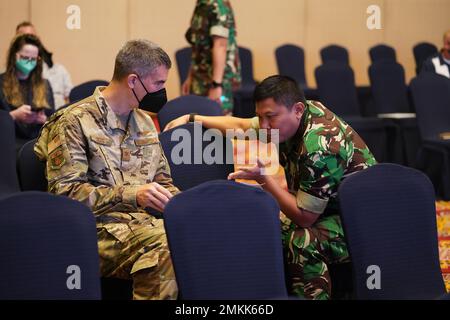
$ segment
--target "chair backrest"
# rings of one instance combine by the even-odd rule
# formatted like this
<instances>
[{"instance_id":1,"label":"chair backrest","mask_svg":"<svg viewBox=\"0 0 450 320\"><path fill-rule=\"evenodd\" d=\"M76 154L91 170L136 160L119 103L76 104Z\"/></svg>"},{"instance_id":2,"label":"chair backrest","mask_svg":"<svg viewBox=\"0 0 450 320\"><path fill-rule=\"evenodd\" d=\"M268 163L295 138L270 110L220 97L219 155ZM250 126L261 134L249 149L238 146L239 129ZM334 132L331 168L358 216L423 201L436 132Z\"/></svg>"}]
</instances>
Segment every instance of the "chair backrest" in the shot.
<instances>
[{"instance_id":1,"label":"chair backrest","mask_svg":"<svg viewBox=\"0 0 450 320\"><path fill-rule=\"evenodd\" d=\"M242 87L250 86L254 86L256 82L255 81L254 77L253 64L253 58L251 50L247 48L239 46L238 49L239 53L239 57L241 64Z\"/></svg>"},{"instance_id":2,"label":"chair backrest","mask_svg":"<svg viewBox=\"0 0 450 320\"><path fill-rule=\"evenodd\" d=\"M13 120L7 111L0 110L0 147L3 154L0 158L0 196L16 192L20 190L16 172L16 147L15 126Z\"/></svg>"},{"instance_id":3,"label":"chair backrest","mask_svg":"<svg viewBox=\"0 0 450 320\"><path fill-rule=\"evenodd\" d=\"M171 121L183 115L191 113L196 113L201 115L210 116L222 116L223 112L220 105L217 102L202 96L189 95L187 96L181 96L172 100L168 101L161 110L157 113L158 120L161 130Z\"/></svg>"},{"instance_id":4,"label":"chair backrest","mask_svg":"<svg viewBox=\"0 0 450 320\"><path fill-rule=\"evenodd\" d=\"M181 85L186 80L189 70L191 62L192 51L191 47L185 47L176 51L175 55L177 66L180 84Z\"/></svg>"},{"instance_id":5,"label":"chair backrest","mask_svg":"<svg viewBox=\"0 0 450 320\"><path fill-rule=\"evenodd\" d=\"M45 175L45 163L39 160L34 152L34 145L37 139L33 139L22 146L18 154L17 165L20 187L22 191L47 191L48 185Z\"/></svg>"},{"instance_id":6,"label":"chair backrest","mask_svg":"<svg viewBox=\"0 0 450 320\"><path fill-rule=\"evenodd\" d=\"M349 65L349 55L347 49L341 46L337 45L330 45L321 49L320 52L321 59L323 64L334 61L335 62L343 63Z\"/></svg>"},{"instance_id":7,"label":"chair backrest","mask_svg":"<svg viewBox=\"0 0 450 320\"><path fill-rule=\"evenodd\" d=\"M88 97L94 93L96 87L99 86L106 86L110 83L109 82L104 80L93 80L78 85L74 87L71 91L69 95L69 99L70 103L73 103Z\"/></svg>"},{"instance_id":8,"label":"chair backrest","mask_svg":"<svg viewBox=\"0 0 450 320\"><path fill-rule=\"evenodd\" d=\"M426 42L416 44L413 48L413 52L415 60L416 66L416 75L417 73L418 75L421 70L423 62L429 58L431 56L437 53L438 53L438 48L433 44Z\"/></svg>"},{"instance_id":9,"label":"chair backrest","mask_svg":"<svg viewBox=\"0 0 450 320\"><path fill-rule=\"evenodd\" d=\"M411 81L410 87L417 116L420 134L423 140L434 140L439 139L439 133L450 131L450 81L446 78L433 73L422 73Z\"/></svg>"},{"instance_id":10,"label":"chair backrest","mask_svg":"<svg viewBox=\"0 0 450 320\"><path fill-rule=\"evenodd\" d=\"M2 253L0 260L0 271L4 276L0 284L0 299L100 299L100 276L95 218L91 211L81 203L68 198L41 192L22 192L0 200L0 232L2 236L0 243L0 249Z\"/></svg>"},{"instance_id":11,"label":"chair backrest","mask_svg":"<svg viewBox=\"0 0 450 320\"><path fill-rule=\"evenodd\" d=\"M276 62L277 62L278 72L281 75L288 76L296 80L302 89L306 89L307 85L305 73L305 60L304 51L301 47L291 44L287 44L279 47L275 50Z\"/></svg>"},{"instance_id":12,"label":"chair backrest","mask_svg":"<svg viewBox=\"0 0 450 320\"><path fill-rule=\"evenodd\" d=\"M227 179L229 173L234 172L233 155L233 147L231 141L223 137L218 130L210 130L206 131L202 126L197 123L189 123L160 134L159 138L164 152L171 168L171 174L174 184L181 190L186 190L207 181L221 179Z\"/></svg>"},{"instance_id":13,"label":"chair backrest","mask_svg":"<svg viewBox=\"0 0 450 320\"><path fill-rule=\"evenodd\" d=\"M394 113L409 112L410 110L408 100L408 91L405 81L405 73L403 67L394 61L389 61L385 60L374 62L369 68L369 75L371 86L371 91L376 105L377 113Z\"/></svg>"},{"instance_id":14,"label":"chair backrest","mask_svg":"<svg viewBox=\"0 0 450 320\"><path fill-rule=\"evenodd\" d=\"M380 61L385 61L396 62L396 54L395 49L387 45L381 44L373 47L369 50L369 53L371 60L372 63Z\"/></svg>"},{"instance_id":15,"label":"chair backrest","mask_svg":"<svg viewBox=\"0 0 450 320\"><path fill-rule=\"evenodd\" d=\"M343 181L338 192L340 201L343 223L354 273L356 297L360 299L436 299L445 292L439 261L434 189L428 178L420 171L394 164L379 164L354 174Z\"/></svg>"},{"instance_id":16,"label":"chair backrest","mask_svg":"<svg viewBox=\"0 0 450 320\"><path fill-rule=\"evenodd\" d=\"M354 74L349 65L336 62L328 62L316 68L315 72L315 76L320 98L322 103L339 116L343 117L348 116L360 116L361 114L355 83Z\"/></svg>"},{"instance_id":17,"label":"chair backrest","mask_svg":"<svg viewBox=\"0 0 450 320\"><path fill-rule=\"evenodd\" d=\"M172 198L165 208L164 220L176 276L182 297L186 299L266 299L287 297L285 284L279 216L279 206L272 196L259 188L245 185L231 181L211 181L184 192Z\"/></svg>"}]
</instances>

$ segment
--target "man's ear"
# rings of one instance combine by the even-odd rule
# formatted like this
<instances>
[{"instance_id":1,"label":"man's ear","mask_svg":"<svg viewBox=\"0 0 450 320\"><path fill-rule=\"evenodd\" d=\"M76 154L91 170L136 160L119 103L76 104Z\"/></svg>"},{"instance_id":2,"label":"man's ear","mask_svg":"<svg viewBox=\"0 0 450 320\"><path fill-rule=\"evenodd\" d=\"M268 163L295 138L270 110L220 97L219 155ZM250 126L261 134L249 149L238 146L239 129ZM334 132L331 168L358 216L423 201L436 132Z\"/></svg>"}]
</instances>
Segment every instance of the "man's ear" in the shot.
<instances>
[{"instance_id":1,"label":"man's ear","mask_svg":"<svg viewBox=\"0 0 450 320\"><path fill-rule=\"evenodd\" d=\"M137 76L134 74L129 74L127 77L127 85L132 89L136 88L135 87L136 82L137 80Z\"/></svg>"},{"instance_id":2,"label":"man's ear","mask_svg":"<svg viewBox=\"0 0 450 320\"><path fill-rule=\"evenodd\" d=\"M299 120L302 116L304 112L305 108L305 106L303 102L297 102L293 107L295 115L296 115Z\"/></svg>"}]
</instances>

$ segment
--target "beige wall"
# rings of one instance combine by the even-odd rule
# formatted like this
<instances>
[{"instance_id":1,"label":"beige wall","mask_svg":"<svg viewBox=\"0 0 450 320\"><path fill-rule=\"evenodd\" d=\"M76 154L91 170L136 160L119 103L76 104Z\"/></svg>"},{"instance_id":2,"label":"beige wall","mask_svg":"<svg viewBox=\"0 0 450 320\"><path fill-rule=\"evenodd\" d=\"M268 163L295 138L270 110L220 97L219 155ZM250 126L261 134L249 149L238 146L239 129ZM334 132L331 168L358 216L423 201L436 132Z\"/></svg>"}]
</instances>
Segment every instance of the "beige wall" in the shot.
<instances>
[{"instance_id":1,"label":"beige wall","mask_svg":"<svg viewBox=\"0 0 450 320\"><path fill-rule=\"evenodd\" d=\"M239 45L251 48L254 55L255 78L260 79L277 72L274 54L275 47L288 42L300 45L305 49L307 77L308 82L314 87L314 69L320 62L319 51L321 47L333 43L341 44L349 49L351 64L355 71L357 84L368 84L367 69L369 65L368 49L375 44L384 42L396 48L399 62L405 67L408 80L415 75L412 46L419 41L429 41L440 47L443 30L450 29L448 15L450 8L450 0L236 0L232 1L237 21ZM17 23L25 19L32 21L46 46L53 51L55 60L65 65L71 74L75 84L92 79L111 79L115 53L127 39L146 38L159 43L171 56L175 65L174 53L177 49L187 45L184 38L196 0L167 0L163 1L147 0L0 0L0 69L4 70L4 63L7 49ZM380 5L381 11L382 29L370 31L366 26L367 15L366 10L370 4ZM66 28L67 6L77 4L81 9L81 30L70 30ZM179 91L176 65L170 75L168 83L169 98L177 97Z\"/></svg>"}]
</instances>

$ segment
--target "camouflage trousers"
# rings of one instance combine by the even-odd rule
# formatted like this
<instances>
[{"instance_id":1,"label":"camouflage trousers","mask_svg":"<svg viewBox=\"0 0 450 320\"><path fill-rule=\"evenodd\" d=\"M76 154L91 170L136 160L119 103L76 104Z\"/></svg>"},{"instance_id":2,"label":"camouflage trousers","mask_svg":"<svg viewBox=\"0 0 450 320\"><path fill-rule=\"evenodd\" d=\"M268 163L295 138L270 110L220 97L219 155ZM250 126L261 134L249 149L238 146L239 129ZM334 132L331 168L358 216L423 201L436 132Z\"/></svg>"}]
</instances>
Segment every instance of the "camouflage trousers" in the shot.
<instances>
[{"instance_id":1,"label":"camouflage trousers","mask_svg":"<svg viewBox=\"0 0 450 320\"><path fill-rule=\"evenodd\" d=\"M178 291L164 227L162 219L157 219L152 216L148 216L122 223L109 223L97 228L98 243L100 260L100 268L102 276L133 280L133 299L138 300L149 299L153 300L176 299Z\"/></svg>"},{"instance_id":2,"label":"camouflage trousers","mask_svg":"<svg viewBox=\"0 0 450 320\"><path fill-rule=\"evenodd\" d=\"M287 269L288 285L289 293L302 298L322 300L330 299L331 293L331 283L328 268L328 264L343 263L349 261L349 256L346 243L345 244L342 225L339 216L335 215L320 217L313 226L306 228L299 227L282 214L281 216L282 228L282 236Z\"/></svg>"},{"instance_id":3,"label":"camouflage trousers","mask_svg":"<svg viewBox=\"0 0 450 320\"><path fill-rule=\"evenodd\" d=\"M230 81L225 78L223 80L223 87L222 92L223 100L221 104L221 107L224 113L224 114L228 114L232 113L233 109L233 90L231 81ZM207 96L210 88L210 82L206 81L203 81L203 79L198 79L194 76L192 79L191 88L190 90L192 94L204 96Z\"/></svg>"}]
</instances>

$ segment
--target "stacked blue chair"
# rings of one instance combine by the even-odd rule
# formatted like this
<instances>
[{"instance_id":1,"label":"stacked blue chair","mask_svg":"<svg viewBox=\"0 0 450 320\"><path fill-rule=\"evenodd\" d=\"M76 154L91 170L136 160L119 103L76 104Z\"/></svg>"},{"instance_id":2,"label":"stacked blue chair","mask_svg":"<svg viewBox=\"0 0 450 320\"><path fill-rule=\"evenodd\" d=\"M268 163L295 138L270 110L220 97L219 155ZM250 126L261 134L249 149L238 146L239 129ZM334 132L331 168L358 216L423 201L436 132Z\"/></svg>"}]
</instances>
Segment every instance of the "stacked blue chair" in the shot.
<instances>
[{"instance_id":1,"label":"stacked blue chair","mask_svg":"<svg viewBox=\"0 0 450 320\"><path fill-rule=\"evenodd\" d=\"M211 181L179 194L172 198L165 208L164 220L178 285L183 299L287 299L285 282L279 216L279 206L272 196L259 188L230 181Z\"/></svg>"},{"instance_id":2,"label":"stacked blue chair","mask_svg":"<svg viewBox=\"0 0 450 320\"><path fill-rule=\"evenodd\" d=\"M372 64L369 68L369 77L371 85L371 89L375 107L378 117L385 119L388 131L389 151L388 150L389 161L407 165L414 166L415 164L420 144L416 115L409 110L411 110L408 99L408 89L405 82L405 73L403 68L395 59L395 51L390 47L384 45L380 45L373 48L369 51L372 60Z\"/></svg>"},{"instance_id":3,"label":"stacked blue chair","mask_svg":"<svg viewBox=\"0 0 450 320\"><path fill-rule=\"evenodd\" d=\"M444 198L450 200L450 139L442 136L442 134L450 132L450 81L446 78L433 73L422 73L411 81L410 86L411 91L416 111L420 134L422 141L422 146L421 161L420 167L429 174L436 186L440 195ZM426 156L437 159L427 163Z\"/></svg>"},{"instance_id":4,"label":"stacked blue chair","mask_svg":"<svg viewBox=\"0 0 450 320\"><path fill-rule=\"evenodd\" d=\"M184 48L177 50L175 54L180 84L181 86L183 83L187 78L190 67L191 61L192 49L189 47L184 47Z\"/></svg>"},{"instance_id":5,"label":"stacked blue chair","mask_svg":"<svg viewBox=\"0 0 450 320\"><path fill-rule=\"evenodd\" d=\"M369 50L369 53L372 63L382 61L387 61L396 62L396 56L395 49L387 45L381 44L380 44L373 47Z\"/></svg>"},{"instance_id":6,"label":"stacked blue chair","mask_svg":"<svg viewBox=\"0 0 450 320\"><path fill-rule=\"evenodd\" d=\"M286 44L276 48L275 53L278 72L281 75L290 77L294 79L299 84L302 89L308 88L305 73L305 57L303 48L292 44Z\"/></svg>"},{"instance_id":7,"label":"stacked blue chair","mask_svg":"<svg viewBox=\"0 0 450 320\"><path fill-rule=\"evenodd\" d=\"M328 62L316 68L315 73L320 99L323 104L337 115L349 123L363 139L369 147L378 161L384 161L386 156L386 133L384 124L381 119L373 118L362 118L352 69L348 65L337 62Z\"/></svg>"},{"instance_id":8,"label":"stacked blue chair","mask_svg":"<svg viewBox=\"0 0 450 320\"><path fill-rule=\"evenodd\" d=\"M239 53L239 57L241 64L241 76L242 80L240 88L234 91L234 106L233 115L238 117L247 118L253 117L255 114L255 107L253 101L253 92L256 85L256 81L254 77L253 62L253 56L251 50L244 47L240 46L238 47Z\"/></svg>"},{"instance_id":9,"label":"stacked blue chair","mask_svg":"<svg viewBox=\"0 0 450 320\"><path fill-rule=\"evenodd\" d=\"M162 147L170 166L171 174L174 184L181 190L187 190L200 184L207 181L221 179L227 179L228 175L234 171L233 148L231 141L223 136L218 130L208 130L209 136L199 123L189 123L161 133L159 137Z\"/></svg>"},{"instance_id":10,"label":"stacked blue chair","mask_svg":"<svg viewBox=\"0 0 450 320\"><path fill-rule=\"evenodd\" d=\"M307 82L305 74L305 56L303 48L296 45L291 44L287 44L276 48L275 53L276 60L279 74L290 77L297 81L299 85L304 92L307 99L314 100L318 100L318 95L317 90L313 88L309 88Z\"/></svg>"},{"instance_id":11,"label":"stacked blue chair","mask_svg":"<svg viewBox=\"0 0 450 320\"><path fill-rule=\"evenodd\" d=\"M20 187L22 191L47 191L47 180L45 176L45 163L39 160L34 152L34 144L36 143L36 139L33 139L25 144L20 150L18 154L17 164Z\"/></svg>"},{"instance_id":12,"label":"stacked blue chair","mask_svg":"<svg viewBox=\"0 0 450 320\"><path fill-rule=\"evenodd\" d=\"M438 51L437 47L433 44L426 42L416 44L413 48L413 52L416 64L416 74L419 74L422 68L423 63L431 56L438 53Z\"/></svg>"},{"instance_id":13,"label":"stacked blue chair","mask_svg":"<svg viewBox=\"0 0 450 320\"><path fill-rule=\"evenodd\" d=\"M320 54L321 58L323 64L330 62L337 62L349 65L349 55L347 49L341 46L333 44L325 47L320 50Z\"/></svg>"},{"instance_id":14,"label":"stacked blue chair","mask_svg":"<svg viewBox=\"0 0 450 320\"><path fill-rule=\"evenodd\" d=\"M0 196L10 194L20 190L16 172L16 157L15 134L15 126L13 120L7 111L0 110L0 135L1 133L0 146L3 154L0 158Z\"/></svg>"},{"instance_id":15,"label":"stacked blue chair","mask_svg":"<svg viewBox=\"0 0 450 320\"><path fill-rule=\"evenodd\" d=\"M0 199L0 230L2 237L0 244L0 249L2 253L0 260L0 271L4 276L0 284L0 299L34 299L43 300L100 299L100 277L95 218L88 208L79 202L63 197L41 192L23 192Z\"/></svg>"},{"instance_id":16,"label":"stacked blue chair","mask_svg":"<svg viewBox=\"0 0 450 320\"><path fill-rule=\"evenodd\" d=\"M188 95L176 98L167 102L161 110L157 114L159 124L161 129L165 128L166 125L171 121L183 115L194 113L207 116L222 116L223 114L220 106L217 102L202 96Z\"/></svg>"},{"instance_id":17,"label":"stacked blue chair","mask_svg":"<svg viewBox=\"0 0 450 320\"><path fill-rule=\"evenodd\" d=\"M342 183L338 191L339 195L343 224L353 268L356 299L436 299L446 293L439 262L435 202L433 187L428 178L420 171L394 164L378 164L348 177Z\"/></svg>"}]
</instances>

